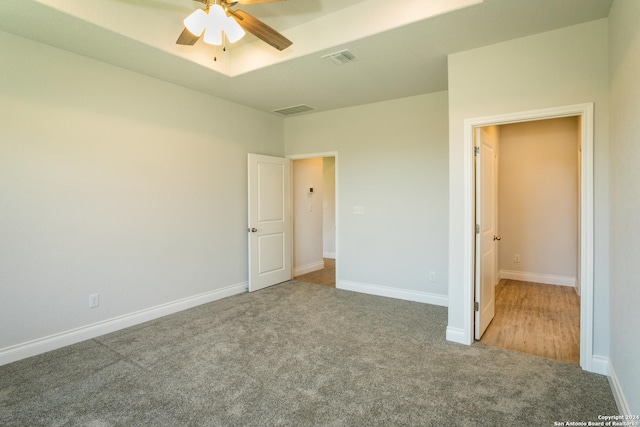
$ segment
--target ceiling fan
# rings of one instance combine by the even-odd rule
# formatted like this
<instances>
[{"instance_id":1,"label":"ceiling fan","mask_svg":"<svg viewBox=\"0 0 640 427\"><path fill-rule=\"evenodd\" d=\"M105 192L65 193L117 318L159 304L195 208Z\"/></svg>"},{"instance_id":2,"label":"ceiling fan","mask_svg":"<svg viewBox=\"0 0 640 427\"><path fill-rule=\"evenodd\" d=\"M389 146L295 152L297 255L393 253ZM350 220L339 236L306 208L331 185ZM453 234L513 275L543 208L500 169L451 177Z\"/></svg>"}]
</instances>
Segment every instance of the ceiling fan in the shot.
<instances>
[{"instance_id":1,"label":"ceiling fan","mask_svg":"<svg viewBox=\"0 0 640 427\"><path fill-rule=\"evenodd\" d=\"M176 44L185 45L194 45L205 33L205 42L212 44L222 44L221 30L225 32L228 40L232 42L237 40L244 35L244 30L252 34L277 49L282 51L293 43L277 31L251 15L241 10L231 8L238 4L245 5L282 1L284 0L239 0L235 1L223 0L194 0L205 4L206 8L197 10L185 20L185 28L177 39ZM205 20L215 18L207 18L214 15L218 15L217 19L224 28L216 28L215 34L208 39L206 32L209 28ZM235 21L237 25L232 22L225 22L225 19ZM239 25L238 31L233 29Z\"/></svg>"}]
</instances>

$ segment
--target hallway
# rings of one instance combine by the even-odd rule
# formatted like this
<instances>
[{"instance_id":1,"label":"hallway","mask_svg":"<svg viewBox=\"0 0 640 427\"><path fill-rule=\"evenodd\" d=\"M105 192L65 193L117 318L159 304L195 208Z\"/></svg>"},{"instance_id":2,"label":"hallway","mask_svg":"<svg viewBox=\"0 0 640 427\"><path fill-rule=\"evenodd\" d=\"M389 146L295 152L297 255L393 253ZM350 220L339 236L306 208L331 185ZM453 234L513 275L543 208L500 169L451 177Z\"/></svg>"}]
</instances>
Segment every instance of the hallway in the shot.
<instances>
[{"instance_id":1,"label":"hallway","mask_svg":"<svg viewBox=\"0 0 640 427\"><path fill-rule=\"evenodd\" d=\"M325 286L330 287L335 287L336 283L335 274L335 259L324 258L324 269L319 270L309 273L295 277L294 279L303 282Z\"/></svg>"}]
</instances>

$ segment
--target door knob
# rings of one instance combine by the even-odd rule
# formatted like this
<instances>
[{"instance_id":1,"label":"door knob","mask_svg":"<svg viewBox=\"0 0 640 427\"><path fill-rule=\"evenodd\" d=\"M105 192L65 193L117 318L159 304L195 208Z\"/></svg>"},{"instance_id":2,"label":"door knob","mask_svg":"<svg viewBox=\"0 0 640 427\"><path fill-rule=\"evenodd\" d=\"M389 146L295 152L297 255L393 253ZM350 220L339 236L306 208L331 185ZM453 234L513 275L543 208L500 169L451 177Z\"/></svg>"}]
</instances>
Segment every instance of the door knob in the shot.
<instances>
[{"instance_id":1,"label":"door knob","mask_svg":"<svg viewBox=\"0 0 640 427\"><path fill-rule=\"evenodd\" d=\"M499 236L494 236L493 239L495 241L500 241L501 239L501 237Z\"/></svg>"},{"instance_id":2,"label":"door knob","mask_svg":"<svg viewBox=\"0 0 640 427\"><path fill-rule=\"evenodd\" d=\"M258 231L257 229L252 227L253 228L248 228L248 231L254 233Z\"/></svg>"}]
</instances>

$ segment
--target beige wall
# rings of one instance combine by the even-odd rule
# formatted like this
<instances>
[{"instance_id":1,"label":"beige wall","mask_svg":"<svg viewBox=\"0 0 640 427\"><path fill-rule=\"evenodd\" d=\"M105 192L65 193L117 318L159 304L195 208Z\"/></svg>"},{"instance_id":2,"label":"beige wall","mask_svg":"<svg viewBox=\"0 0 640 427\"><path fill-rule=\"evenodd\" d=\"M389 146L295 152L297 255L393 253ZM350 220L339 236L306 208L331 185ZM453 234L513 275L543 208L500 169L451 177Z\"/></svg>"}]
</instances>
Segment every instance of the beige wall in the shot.
<instances>
[{"instance_id":1,"label":"beige wall","mask_svg":"<svg viewBox=\"0 0 640 427\"><path fill-rule=\"evenodd\" d=\"M516 273L544 283L566 284L575 283L577 271L578 202L578 120L576 116L558 119L526 122L500 126L499 185L498 183L500 252L498 269L502 272L502 277ZM515 255L519 255L519 263L515 259Z\"/></svg>"},{"instance_id":2,"label":"beige wall","mask_svg":"<svg viewBox=\"0 0 640 427\"><path fill-rule=\"evenodd\" d=\"M294 276L303 274L323 268L323 159L319 158L292 160L293 192L293 227L294 231L293 242L293 262ZM313 193L309 193L309 187L313 187Z\"/></svg>"},{"instance_id":3,"label":"beige wall","mask_svg":"<svg viewBox=\"0 0 640 427\"><path fill-rule=\"evenodd\" d=\"M247 152L283 156L283 119L11 35L0 33L2 76L0 80L0 237L0 276L0 364L12 346L119 318L113 327L162 312L168 305L180 300L180 307L221 295L245 291L247 277ZM88 309L89 294L100 293L100 308ZM87 338L76 330L68 340Z\"/></svg>"},{"instance_id":4,"label":"beige wall","mask_svg":"<svg viewBox=\"0 0 640 427\"><path fill-rule=\"evenodd\" d=\"M335 187L336 174L334 157L325 157L323 160L323 256L326 258L335 258L336 254L336 220L335 222L336 210L335 202L336 198Z\"/></svg>"},{"instance_id":5,"label":"beige wall","mask_svg":"<svg viewBox=\"0 0 640 427\"><path fill-rule=\"evenodd\" d=\"M611 226L612 244L610 257L611 261L611 372L617 380L617 384L626 400L617 402L625 414L640 414L640 342L637 330L640 323L640 288L639 284L640 272L640 155L640 39L640 3L636 0L615 0L610 12L610 71L611 97L611 197L612 211Z\"/></svg>"},{"instance_id":6,"label":"beige wall","mask_svg":"<svg viewBox=\"0 0 640 427\"><path fill-rule=\"evenodd\" d=\"M338 286L348 286L352 289L446 305L447 283L447 140L447 92L442 92L285 119L285 151L289 155L337 151L338 195ZM353 207L364 207L364 215L354 215ZM428 281L430 271L436 272L436 281Z\"/></svg>"},{"instance_id":7,"label":"beige wall","mask_svg":"<svg viewBox=\"0 0 640 427\"><path fill-rule=\"evenodd\" d=\"M593 102L595 106L594 165L594 230L594 302L594 354L605 357L609 354L609 112L607 19L587 23L455 54L449 56L449 213L449 318L448 331L459 335L468 330L469 307L464 306L465 291L467 287L464 264L469 255L465 250L465 232L470 226L465 219L465 185L464 120L474 118L554 107Z\"/></svg>"}]
</instances>

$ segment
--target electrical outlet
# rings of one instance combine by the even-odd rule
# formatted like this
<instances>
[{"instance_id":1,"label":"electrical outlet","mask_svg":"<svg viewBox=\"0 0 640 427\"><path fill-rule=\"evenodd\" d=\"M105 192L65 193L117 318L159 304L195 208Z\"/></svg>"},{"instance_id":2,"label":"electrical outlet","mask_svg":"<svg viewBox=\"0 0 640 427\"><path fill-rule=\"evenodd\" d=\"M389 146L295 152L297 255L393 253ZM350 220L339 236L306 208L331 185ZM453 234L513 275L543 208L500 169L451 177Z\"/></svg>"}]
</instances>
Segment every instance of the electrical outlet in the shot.
<instances>
[{"instance_id":1,"label":"electrical outlet","mask_svg":"<svg viewBox=\"0 0 640 427\"><path fill-rule=\"evenodd\" d=\"M514 257L514 262L516 263L520 263L520 254L515 254Z\"/></svg>"},{"instance_id":2,"label":"electrical outlet","mask_svg":"<svg viewBox=\"0 0 640 427\"><path fill-rule=\"evenodd\" d=\"M89 308L95 308L99 306L99 294L96 293L89 296Z\"/></svg>"},{"instance_id":3,"label":"electrical outlet","mask_svg":"<svg viewBox=\"0 0 640 427\"><path fill-rule=\"evenodd\" d=\"M436 273L434 271L430 271L429 274L429 281L434 282L436 281Z\"/></svg>"},{"instance_id":4,"label":"electrical outlet","mask_svg":"<svg viewBox=\"0 0 640 427\"><path fill-rule=\"evenodd\" d=\"M364 215L364 207L360 206L354 206L353 209L353 214L356 215Z\"/></svg>"}]
</instances>

